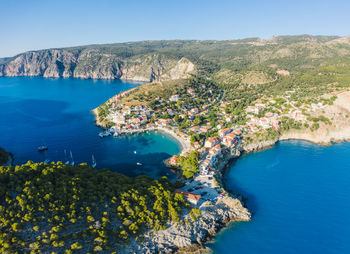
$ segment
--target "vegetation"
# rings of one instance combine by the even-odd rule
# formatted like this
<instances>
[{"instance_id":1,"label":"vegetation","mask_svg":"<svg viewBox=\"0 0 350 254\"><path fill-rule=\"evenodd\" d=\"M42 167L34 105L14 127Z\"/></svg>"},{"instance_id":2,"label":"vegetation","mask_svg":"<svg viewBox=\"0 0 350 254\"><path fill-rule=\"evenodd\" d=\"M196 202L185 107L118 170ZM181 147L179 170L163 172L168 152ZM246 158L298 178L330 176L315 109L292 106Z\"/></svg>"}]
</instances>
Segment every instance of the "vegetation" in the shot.
<instances>
[{"instance_id":1,"label":"vegetation","mask_svg":"<svg viewBox=\"0 0 350 254\"><path fill-rule=\"evenodd\" d=\"M4 149L0 147L0 165L2 165L8 162L9 158L9 156L10 154L4 150Z\"/></svg>"},{"instance_id":2,"label":"vegetation","mask_svg":"<svg viewBox=\"0 0 350 254\"><path fill-rule=\"evenodd\" d=\"M142 232L148 229L158 230L164 228L168 221L179 221L182 209L188 205L181 194L173 194L174 186L164 177L156 181L146 176L140 176L133 178L106 170L96 170L85 164L74 166L64 164L60 162L48 164L28 162L24 165L12 167L0 167L0 253L44 252L69 253L75 250L84 249L86 253L90 250L109 250L116 244L128 243L130 237L142 240Z\"/></svg>"},{"instance_id":3,"label":"vegetation","mask_svg":"<svg viewBox=\"0 0 350 254\"><path fill-rule=\"evenodd\" d=\"M196 173L199 171L199 167L198 163L199 157L200 155L198 151L191 151L187 157L181 156L179 156L178 161L179 166L182 168L183 172L183 176L187 177L185 178L190 178Z\"/></svg>"}]
</instances>

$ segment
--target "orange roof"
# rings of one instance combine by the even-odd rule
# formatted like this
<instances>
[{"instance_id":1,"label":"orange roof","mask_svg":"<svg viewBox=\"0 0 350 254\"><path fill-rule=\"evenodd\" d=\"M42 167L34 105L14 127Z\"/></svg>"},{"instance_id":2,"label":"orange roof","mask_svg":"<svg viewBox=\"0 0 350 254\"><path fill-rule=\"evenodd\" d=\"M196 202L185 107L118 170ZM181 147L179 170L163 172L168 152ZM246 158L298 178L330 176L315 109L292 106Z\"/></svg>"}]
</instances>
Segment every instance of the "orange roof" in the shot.
<instances>
[{"instance_id":1,"label":"orange roof","mask_svg":"<svg viewBox=\"0 0 350 254\"><path fill-rule=\"evenodd\" d=\"M176 191L175 189L175 193L177 193L181 194L186 197L190 199L192 199L198 201L200 199L201 195L199 195L188 192L177 189Z\"/></svg>"}]
</instances>

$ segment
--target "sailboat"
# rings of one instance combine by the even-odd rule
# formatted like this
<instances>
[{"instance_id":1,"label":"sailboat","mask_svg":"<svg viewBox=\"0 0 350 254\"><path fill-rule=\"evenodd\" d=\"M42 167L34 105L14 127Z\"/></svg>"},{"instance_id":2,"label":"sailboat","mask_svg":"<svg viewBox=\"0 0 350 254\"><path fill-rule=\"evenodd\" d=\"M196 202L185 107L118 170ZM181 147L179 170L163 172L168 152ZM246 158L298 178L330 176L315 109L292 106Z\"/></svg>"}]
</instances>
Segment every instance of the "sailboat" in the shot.
<instances>
[{"instance_id":1,"label":"sailboat","mask_svg":"<svg viewBox=\"0 0 350 254\"><path fill-rule=\"evenodd\" d=\"M97 164L95 158L93 154L92 156L92 167L95 168Z\"/></svg>"},{"instance_id":2,"label":"sailboat","mask_svg":"<svg viewBox=\"0 0 350 254\"><path fill-rule=\"evenodd\" d=\"M67 153L66 149L64 149L65 161L66 159L67 161L66 160L65 164L69 165L67 164L71 164L70 163L69 159L68 161L67 158Z\"/></svg>"},{"instance_id":3,"label":"sailboat","mask_svg":"<svg viewBox=\"0 0 350 254\"><path fill-rule=\"evenodd\" d=\"M74 161L72 153L72 151L70 149L70 154L72 162L71 163L72 166L75 164Z\"/></svg>"}]
</instances>

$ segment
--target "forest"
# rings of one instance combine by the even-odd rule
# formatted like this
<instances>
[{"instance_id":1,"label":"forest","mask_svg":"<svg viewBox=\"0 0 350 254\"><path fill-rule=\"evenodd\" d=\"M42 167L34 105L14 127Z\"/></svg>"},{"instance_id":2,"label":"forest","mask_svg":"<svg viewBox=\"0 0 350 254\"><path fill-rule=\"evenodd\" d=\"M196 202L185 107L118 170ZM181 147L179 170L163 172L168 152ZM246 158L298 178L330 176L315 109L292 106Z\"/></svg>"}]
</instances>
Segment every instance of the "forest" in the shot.
<instances>
[{"instance_id":1,"label":"forest","mask_svg":"<svg viewBox=\"0 0 350 254\"><path fill-rule=\"evenodd\" d=\"M30 161L25 164L18 166L0 166L0 253L21 253L26 252L37 253L41 252L52 253L70 253L77 252L85 253L95 251L111 251L118 245L128 244L131 238L142 241L142 233L149 229L157 230L164 229L167 223L172 221L181 222L181 214L189 205L181 194L174 194L174 185L168 181L166 177L155 180L147 176L140 176L133 178L104 169L97 170L85 164L74 166L64 164L60 162L47 164L43 163L35 163Z\"/></svg>"}]
</instances>

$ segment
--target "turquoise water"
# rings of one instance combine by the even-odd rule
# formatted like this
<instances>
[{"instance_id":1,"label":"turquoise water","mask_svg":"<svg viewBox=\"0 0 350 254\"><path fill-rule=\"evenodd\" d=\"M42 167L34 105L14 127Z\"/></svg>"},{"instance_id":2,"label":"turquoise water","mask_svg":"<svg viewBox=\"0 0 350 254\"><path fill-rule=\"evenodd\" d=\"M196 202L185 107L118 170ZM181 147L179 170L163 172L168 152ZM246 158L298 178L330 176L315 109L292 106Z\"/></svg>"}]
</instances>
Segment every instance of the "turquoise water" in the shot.
<instances>
[{"instance_id":1,"label":"turquoise water","mask_svg":"<svg viewBox=\"0 0 350 254\"><path fill-rule=\"evenodd\" d=\"M350 253L350 150L350 143L342 143L324 147L301 141L280 142L273 148L257 153L245 155L234 163L226 175L226 186L234 192L243 194L247 199L247 205L253 214L252 221L237 223L217 236L216 241L211 247L218 253L260 253L294 253Z\"/></svg>"},{"instance_id":2,"label":"turquoise water","mask_svg":"<svg viewBox=\"0 0 350 254\"><path fill-rule=\"evenodd\" d=\"M89 111L98 106L112 96L122 91L138 86L138 83L129 83L116 80L112 81L68 79L52 79L15 77L17 78L0 78L0 146L11 152L15 155L15 164L20 164L29 160L38 161L43 161L47 159L55 161L65 161L70 160L70 151L72 151L73 158L76 163L86 162L91 164L93 154L96 159L98 168L108 168L132 176L142 174L147 174L154 177L158 177L163 175L172 176L162 163L163 160L180 151L180 144L171 137L161 134L150 133L141 135L127 136L119 138L112 137L100 138L97 134L102 130L94 125L94 115ZM47 145L49 149L43 153L37 152L37 147L43 144ZM135 165L139 161L142 165Z\"/></svg>"}]
</instances>

